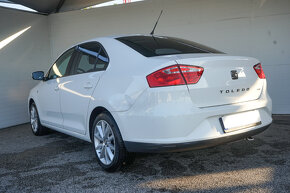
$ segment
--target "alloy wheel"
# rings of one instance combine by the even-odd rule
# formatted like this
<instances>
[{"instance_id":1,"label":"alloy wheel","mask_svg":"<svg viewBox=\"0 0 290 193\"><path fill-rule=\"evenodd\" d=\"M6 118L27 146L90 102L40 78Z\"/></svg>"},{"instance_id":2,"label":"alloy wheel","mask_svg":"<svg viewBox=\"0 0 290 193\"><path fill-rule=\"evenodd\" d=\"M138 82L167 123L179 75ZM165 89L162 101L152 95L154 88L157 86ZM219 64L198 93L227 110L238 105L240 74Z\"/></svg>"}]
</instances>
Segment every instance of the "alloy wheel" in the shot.
<instances>
[{"instance_id":1,"label":"alloy wheel","mask_svg":"<svg viewBox=\"0 0 290 193\"><path fill-rule=\"evenodd\" d=\"M96 126L94 129L94 143L96 152L98 157L102 163L106 165L110 165L112 162L115 156L115 137L111 127L105 120L100 120L96 125Z\"/></svg>"},{"instance_id":2,"label":"alloy wheel","mask_svg":"<svg viewBox=\"0 0 290 193\"><path fill-rule=\"evenodd\" d=\"M30 112L30 121L32 129L34 132L37 132L38 126L38 115L35 107L33 106L32 105Z\"/></svg>"}]
</instances>

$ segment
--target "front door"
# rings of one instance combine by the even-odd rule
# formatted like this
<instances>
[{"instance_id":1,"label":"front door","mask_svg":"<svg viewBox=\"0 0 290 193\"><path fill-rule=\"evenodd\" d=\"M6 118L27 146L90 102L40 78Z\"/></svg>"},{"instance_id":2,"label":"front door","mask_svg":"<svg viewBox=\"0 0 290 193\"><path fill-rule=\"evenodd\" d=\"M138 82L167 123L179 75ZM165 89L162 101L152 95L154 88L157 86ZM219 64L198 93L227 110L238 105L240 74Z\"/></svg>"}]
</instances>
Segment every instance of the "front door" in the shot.
<instances>
[{"instance_id":1,"label":"front door","mask_svg":"<svg viewBox=\"0 0 290 193\"><path fill-rule=\"evenodd\" d=\"M69 64L71 61L72 56L74 49L71 49L64 53L53 65L48 72L45 78L46 80L41 83L42 84L39 88L38 92L39 96L39 104L40 117L43 124L51 127L62 128L63 124L63 118L61 113L60 104L60 99L59 84L62 78L66 75L68 68Z\"/></svg>"}]
</instances>

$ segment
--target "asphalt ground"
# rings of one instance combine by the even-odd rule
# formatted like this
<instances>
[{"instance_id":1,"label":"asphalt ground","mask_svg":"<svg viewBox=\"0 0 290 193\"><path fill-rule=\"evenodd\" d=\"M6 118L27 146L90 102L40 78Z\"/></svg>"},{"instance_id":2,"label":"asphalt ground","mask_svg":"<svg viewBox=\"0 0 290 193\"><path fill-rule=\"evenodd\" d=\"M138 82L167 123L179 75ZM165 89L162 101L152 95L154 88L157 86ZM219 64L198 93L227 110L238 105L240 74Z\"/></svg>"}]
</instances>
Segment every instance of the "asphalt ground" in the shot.
<instances>
[{"instance_id":1,"label":"asphalt ground","mask_svg":"<svg viewBox=\"0 0 290 193\"><path fill-rule=\"evenodd\" d=\"M96 162L93 148L91 144L69 136L56 132L41 137L37 137L33 135L28 124L21 125L0 130L0 193L37 192L81 193L86 192L256 192L290 192L290 116L274 116L274 122L266 131L256 136L254 141L243 140L207 149L178 153L156 154L138 154L134 164L126 167L115 173L105 173Z\"/></svg>"}]
</instances>

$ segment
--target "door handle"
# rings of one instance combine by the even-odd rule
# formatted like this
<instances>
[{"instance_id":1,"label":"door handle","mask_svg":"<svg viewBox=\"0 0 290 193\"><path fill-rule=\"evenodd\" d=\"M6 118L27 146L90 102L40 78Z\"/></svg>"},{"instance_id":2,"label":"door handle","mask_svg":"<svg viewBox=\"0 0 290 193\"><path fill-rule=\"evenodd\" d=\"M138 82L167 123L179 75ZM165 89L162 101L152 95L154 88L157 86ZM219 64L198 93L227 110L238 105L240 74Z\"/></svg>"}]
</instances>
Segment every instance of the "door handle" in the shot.
<instances>
[{"instance_id":1,"label":"door handle","mask_svg":"<svg viewBox=\"0 0 290 193\"><path fill-rule=\"evenodd\" d=\"M53 89L56 91L60 90L59 89L59 86L57 86Z\"/></svg>"},{"instance_id":2,"label":"door handle","mask_svg":"<svg viewBox=\"0 0 290 193\"><path fill-rule=\"evenodd\" d=\"M88 82L84 84L84 88L87 89L91 89L93 86L91 82Z\"/></svg>"}]
</instances>

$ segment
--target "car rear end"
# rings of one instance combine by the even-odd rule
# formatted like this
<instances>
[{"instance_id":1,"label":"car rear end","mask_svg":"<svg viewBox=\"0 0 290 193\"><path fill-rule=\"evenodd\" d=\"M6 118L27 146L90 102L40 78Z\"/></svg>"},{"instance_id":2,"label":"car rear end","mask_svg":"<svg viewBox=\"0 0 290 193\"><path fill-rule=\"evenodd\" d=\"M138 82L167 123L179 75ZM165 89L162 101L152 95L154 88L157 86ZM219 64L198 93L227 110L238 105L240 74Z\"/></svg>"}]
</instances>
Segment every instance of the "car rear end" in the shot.
<instances>
[{"instance_id":1,"label":"car rear end","mask_svg":"<svg viewBox=\"0 0 290 193\"><path fill-rule=\"evenodd\" d=\"M204 53L204 48L200 53L170 54L170 56L161 54L157 56L148 57L148 61L167 60L167 63L151 64L152 68L146 72L147 88L138 98L129 110L117 113L120 121L121 119L121 126L125 132L123 136L127 150L134 152L157 152L180 151L209 147L245 138L259 133L265 130L272 122L271 114L272 108L272 103L267 91L267 84L262 67L257 59L246 57L230 56L218 53ZM159 51L159 53L167 52L169 49Z\"/></svg>"}]
</instances>

